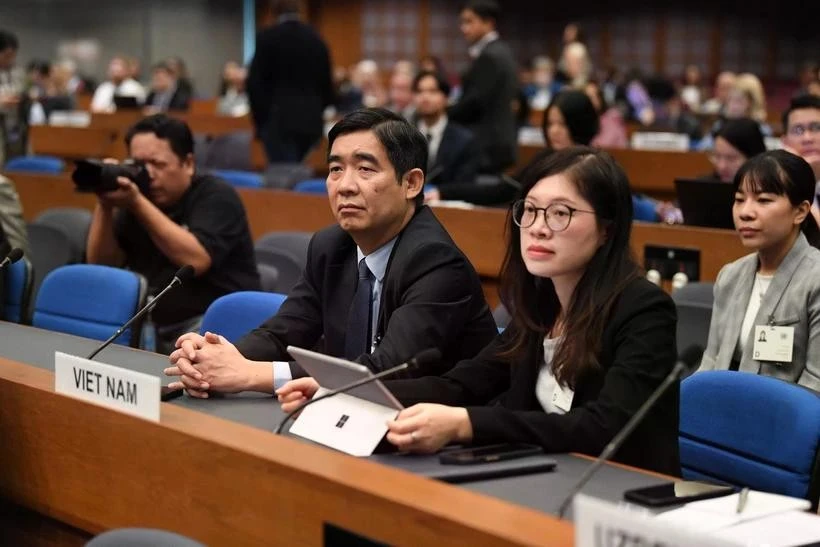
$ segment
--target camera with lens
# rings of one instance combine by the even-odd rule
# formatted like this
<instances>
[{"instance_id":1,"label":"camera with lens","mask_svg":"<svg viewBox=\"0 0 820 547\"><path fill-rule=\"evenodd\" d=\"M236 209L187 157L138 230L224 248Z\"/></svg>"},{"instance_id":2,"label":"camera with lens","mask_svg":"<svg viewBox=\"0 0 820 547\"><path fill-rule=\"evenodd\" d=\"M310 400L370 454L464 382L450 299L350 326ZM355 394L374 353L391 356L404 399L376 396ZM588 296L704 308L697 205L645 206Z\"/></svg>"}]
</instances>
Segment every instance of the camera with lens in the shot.
<instances>
[{"instance_id":1,"label":"camera with lens","mask_svg":"<svg viewBox=\"0 0 820 547\"><path fill-rule=\"evenodd\" d=\"M76 166L72 175L72 179L78 191L100 193L112 191L119 188L117 177L124 177L135 183L143 194L148 195L150 184L150 176L143 162L128 160L118 164L108 163L93 159L76 161Z\"/></svg>"}]
</instances>

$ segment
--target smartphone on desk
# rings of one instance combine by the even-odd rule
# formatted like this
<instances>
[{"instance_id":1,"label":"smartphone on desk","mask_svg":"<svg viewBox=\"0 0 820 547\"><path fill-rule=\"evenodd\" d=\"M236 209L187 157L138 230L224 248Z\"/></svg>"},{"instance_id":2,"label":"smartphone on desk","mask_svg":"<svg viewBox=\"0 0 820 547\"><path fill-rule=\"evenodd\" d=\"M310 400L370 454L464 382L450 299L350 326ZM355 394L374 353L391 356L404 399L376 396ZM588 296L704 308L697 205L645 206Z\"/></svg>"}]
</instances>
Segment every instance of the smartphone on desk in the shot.
<instances>
[{"instance_id":1,"label":"smartphone on desk","mask_svg":"<svg viewBox=\"0 0 820 547\"><path fill-rule=\"evenodd\" d=\"M539 454L543 454L543 449L539 446L521 443L505 444L491 445L473 448L452 450L444 453L439 456L440 463L451 465L469 465L494 462L519 458Z\"/></svg>"},{"instance_id":2,"label":"smartphone on desk","mask_svg":"<svg viewBox=\"0 0 820 547\"><path fill-rule=\"evenodd\" d=\"M680 504L729 495L736 492L736 488L730 485L696 481L682 481L626 491L623 496L627 500L642 505L653 507L660 507Z\"/></svg>"}]
</instances>

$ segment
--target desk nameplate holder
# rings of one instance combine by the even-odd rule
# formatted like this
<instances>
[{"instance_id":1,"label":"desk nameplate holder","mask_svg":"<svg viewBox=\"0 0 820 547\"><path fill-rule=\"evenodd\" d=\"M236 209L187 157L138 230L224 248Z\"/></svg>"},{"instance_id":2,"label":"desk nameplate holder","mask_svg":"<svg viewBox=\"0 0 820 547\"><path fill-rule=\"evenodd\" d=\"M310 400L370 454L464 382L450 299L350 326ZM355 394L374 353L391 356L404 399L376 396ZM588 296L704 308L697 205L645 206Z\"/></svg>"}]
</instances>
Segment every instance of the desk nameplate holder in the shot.
<instances>
[{"instance_id":1,"label":"desk nameplate holder","mask_svg":"<svg viewBox=\"0 0 820 547\"><path fill-rule=\"evenodd\" d=\"M151 421L159 422L160 412L160 381L158 377L114 366L55 351L55 391L61 394Z\"/></svg>"}]
</instances>

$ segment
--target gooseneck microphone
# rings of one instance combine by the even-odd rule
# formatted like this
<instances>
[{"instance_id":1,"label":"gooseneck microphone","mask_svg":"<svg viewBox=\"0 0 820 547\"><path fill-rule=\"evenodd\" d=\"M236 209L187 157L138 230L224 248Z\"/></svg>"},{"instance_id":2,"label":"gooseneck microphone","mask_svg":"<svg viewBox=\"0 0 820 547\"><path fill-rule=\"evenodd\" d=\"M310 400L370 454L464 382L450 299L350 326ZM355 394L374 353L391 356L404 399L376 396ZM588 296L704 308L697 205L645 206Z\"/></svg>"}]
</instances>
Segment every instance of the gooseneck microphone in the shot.
<instances>
[{"instance_id":1,"label":"gooseneck microphone","mask_svg":"<svg viewBox=\"0 0 820 547\"><path fill-rule=\"evenodd\" d=\"M176 272L173 279L161 292L141 309L132 317L110 337L88 356L89 360L93 359L96 355L108 346L135 322L141 318L153 308L161 298L171 290L177 286L181 286L193 278L195 271L191 265L185 265Z\"/></svg>"},{"instance_id":2,"label":"gooseneck microphone","mask_svg":"<svg viewBox=\"0 0 820 547\"><path fill-rule=\"evenodd\" d=\"M643 420L650 410L669 387L684 371L693 369L700 359L704 351L702 347L694 345L684 350L672 370L650 396L624 426L606 446L596 460L592 463L563 500L558 510L558 517L562 519L574 497L586 484L603 464L611 458L621 447L628 437Z\"/></svg>"},{"instance_id":3,"label":"gooseneck microphone","mask_svg":"<svg viewBox=\"0 0 820 547\"><path fill-rule=\"evenodd\" d=\"M281 434L284 427L294 415L313 403L344 393L382 378L407 369L415 368L441 360L441 352L435 348L430 348L421 351L406 362L368 377L352 382L334 390L330 390L319 396L303 402L293 410L287 413L281 421L275 431L276 434Z\"/></svg>"},{"instance_id":4,"label":"gooseneck microphone","mask_svg":"<svg viewBox=\"0 0 820 547\"><path fill-rule=\"evenodd\" d=\"M8 253L2 261L0 261L0 271L1 271L10 265L17 262L23 257L24 253L21 248L13 248Z\"/></svg>"}]
</instances>

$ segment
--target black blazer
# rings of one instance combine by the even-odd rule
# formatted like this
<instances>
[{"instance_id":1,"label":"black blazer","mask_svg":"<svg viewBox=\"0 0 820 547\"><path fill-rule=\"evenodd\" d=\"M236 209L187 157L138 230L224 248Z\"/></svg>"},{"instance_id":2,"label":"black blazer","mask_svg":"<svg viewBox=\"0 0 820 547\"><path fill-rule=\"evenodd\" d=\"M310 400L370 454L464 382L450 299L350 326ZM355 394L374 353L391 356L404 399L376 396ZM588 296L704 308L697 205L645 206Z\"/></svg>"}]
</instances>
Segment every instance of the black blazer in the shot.
<instances>
[{"instance_id":1,"label":"black blazer","mask_svg":"<svg viewBox=\"0 0 820 547\"><path fill-rule=\"evenodd\" d=\"M462 94L458 102L450 107L448 111L449 118L453 121L462 124L474 134L478 140L482 155L481 173L500 173L515 162L517 151L517 128L512 106L518 95L518 78L515 58L509 46L501 40L495 40L487 45L462 77Z\"/></svg>"},{"instance_id":2,"label":"black blazer","mask_svg":"<svg viewBox=\"0 0 820 547\"><path fill-rule=\"evenodd\" d=\"M514 334L512 325L474 359L462 362L442 377L387 381L387 386L404 405L420 402L433 402L466 407L472 424L474 443L525 442L539 444L549 452L578 452L597 456L673 368L676 360L676 313L673 301L662 290L643 279L637 279L628 285L613 309L604 332L598 357L600 369L578 379L570 412L564 415L544 412L535 395L535 386L539 370L543 363L543 337L536 334L530 336L528 358L513 364L496 357L499 347ZM628 439L614 459L630 465L678 476L680 472L678 435L679 383L674 383Z\"/></svg>"},{"instance_id":3,"label":"black blazer","mask_svg":"<svg viewBox=\"0 0 820 547\"><path fill-rule=\"evenodd\" d=\"M332 84L330 59L328 49L322 39L310 26L295 20L288 20L261 31L257 36L254 56L250 66L246 84L252 117L258 133L265 126L285 136L296 135L319 139L323 129L323 112L325 107L333 102L334 93Z\"/></svg>"},{"instance_id":4,"label":"black blazer","mask_svg":"<svg viewBox=\"0 0 820 547\"><path fill-rule=\"evenodd\" d=\"M442 199L461 199L444 197L447 187L456 183L473 183L478 175L480 164L480 149L474 135L467 129L455 123L447 121L434 163L426 177L426 182L437 186L442 193Z\"/></svg>"},{"instance_id":5,"label":"black blazer","mask_svg":"<svg viewBox=\"0 0 820 547\"><path fill-rule=\"evenodd\" d=\"M383 282L376 339L380 341L372 354L363 355L357 360L377 372L404 362L423 349L435 347L442 351L443 361L409 373L413 376L438 375L451 368L457 361L474 356L493 339L497 331L475 270L454 243L428 207L422 206L399 236L392 251ZM292 360L285 349L289 345L312 348L324 337L323 352L335 356L344 356L346 323L357 282L357 249L352 239L338 224L316 233L310 243L306 267L301 278L275 316L241 339L236 345L245 358L263 361ZM290 365L295 378L304 374L297 366Z\"/></svg>"},{"instance_id":6,"label":"black blazer","mask_svg":"<svg viewBox=\"0 0 820 547\"><path fill-rule=\"evenodd\" d=\"M186 111L189 109L192 96L188 88L184 87L178 85L167 106L167 111ZM154 91L151 91L146 98L145 104L148 106L153 106L156 94Z\"/></svg>"}]
</instances>

